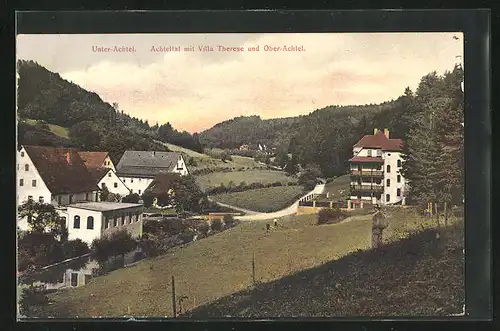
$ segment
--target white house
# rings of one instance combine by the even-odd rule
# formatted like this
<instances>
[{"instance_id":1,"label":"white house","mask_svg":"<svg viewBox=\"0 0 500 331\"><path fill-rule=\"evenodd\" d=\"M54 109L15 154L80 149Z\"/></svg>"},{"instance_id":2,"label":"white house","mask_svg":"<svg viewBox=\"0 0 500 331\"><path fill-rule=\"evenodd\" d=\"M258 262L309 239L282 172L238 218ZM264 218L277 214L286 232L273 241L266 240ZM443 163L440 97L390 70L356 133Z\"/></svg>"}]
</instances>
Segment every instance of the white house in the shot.
<instances>
[{"instance_id":1,"label":"white house","mask_svg":"<svg viewBox=\"0 0 500 331\"><path fill-rule=\"evenodd\" d=\"M118 194L123 197L129 194L130 190L117 175L112 168L107 168L101 167L103 168L95 168L89 169L95 182L100 189L107 187L108 191L112 193Z\"/></svg>"},{"instance_id":2,"label":"white house","mask_svg":"<svg viewBox=\"0 0 500 331\"><path fill-rule=\"evenodd\" d=\"M81 201L99 201L98 188L91 175L76 150L68 148L59 148L39 146L21 146L17 154L16 191L17 206L30 199L43 203L49 203L57 207ZM28 230L26 218L19 221L18 226L23 230Z\"/></svg>"},{"instance_id":3,"label":"white house","mask_svg":"<svg viewBox=\"0 0 500 331\"><path fill-rule=\"evenodd\" d=\"M351 176L351 191L350 202L353 207L359 207L361 202L385 204L389 204L406 203L404 198L406 183L401 171L403 159L402 146L404 142L400 139L393 139L389 138L389 129L382 130L374 129L374 135L366 135L357 142L353 147L353 157L349 160Z\"/></svg>"},{"instance_id":4,"label":"white house","mask_svg":"<svg viewBox=\"0 0 500 331\"><path fill-rule=\"evenodd\" d=\"M77 152L84 162L87 168L109 168L116 172L116 169L110 157L108 152L91 152L83 151Z\"/></svg>"},{"instance_id":5,"label":"white house","mask_svg":"<svg viewBox=\"0 0 500 331\"><path fill-rule=\"evenodd\" d=\"M79 238L90 245L94 239L99 238L114 231L121 229L125 229L131 233L134 237L142 237L142 223L143 205L131 203L99 202L85 202L68 205L65 210L61 210L60 214L66 219L66 225L68 229L68 239L71 240Z\"/></svg>"},{"instance_id":6,"label":"white house","mask_svg":"<svg viewBox=\"0 0 500 331\"><path fill-rule=\"evenodd\" d=\"M139 151L125 151L122 157L116 167L118 176L129 189L134 193L141 195L151 183L157 174L171 172L180 174L183 176L189 173L184 160L181 154L176 152Z\"/></svg>"}]
</instances>

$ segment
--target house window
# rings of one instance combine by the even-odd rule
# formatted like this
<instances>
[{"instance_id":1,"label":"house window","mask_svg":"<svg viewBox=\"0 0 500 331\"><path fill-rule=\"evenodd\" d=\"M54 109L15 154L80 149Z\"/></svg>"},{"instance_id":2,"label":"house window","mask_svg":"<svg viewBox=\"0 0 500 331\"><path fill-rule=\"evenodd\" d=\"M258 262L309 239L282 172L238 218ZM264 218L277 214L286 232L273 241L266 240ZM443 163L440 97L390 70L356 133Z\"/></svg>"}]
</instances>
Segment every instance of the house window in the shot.
<instances>
[{"instance_id":1,"label":"house window","mask_svg":"<svg viewBox=\"0 0 500 331\"><path fill-rule=\"evenodd\" d=\"M386 170L387 173L390 173L391 169L390 165L387 165Z\"/></svg>"},{"instance_id":2,"label":"house window","mask_svg":"<svg viewBox=\"0 0 500 331\"><path fill-rule=\"evenodd\" d=\"M124 178L122 178L123 183L127 182L126 181L126 179Z\"/></svg>"},{"instance_id":3,"label":"house window","mask_svg":"<svg viewBox=\"0 0 500 331\"><path fill-rule=\"evenodd\" d=\"M110 171L108 174L108 177L111 177L112 175Z\"/></svg>"},{"instance_id":4,"label":"house window","mask_svg":"<svg viewBox=\"0 0 500 331\"><path fill-rule=\"evenodd\" d=\"M20 179L19 184L19 186L24 186L24 180L22 179Z\"/></svg>"},{"instance_id":5,"label":"house window","mask_svg":"<svg viewBox=\"0 0 500 331\"><path fill-rule=\"evenodd\" d=\"M381 179L379 178L377 179L376 180L376 184L381 184Z\"/></svg>"},{"instance_id":6,"label":"house window","mask_svg":"<svg viewBox=\"0 0 500 331\"><path fill-rule=\"evenodd\" d=\"M117 188L118 186L119 185L115 182L114 184L114 188Z\"/></svg>"},{"instance_id":7,"label":"house window","mask_svg":"<svg viewBox=\"0 0 500 331\"><path fill-rule=\"evenodd\" d=\"M122 214L121 217L121 225L124 225L125 223L125 214Z\"/></svg>"},{"instance_id":8,"label":"house window","mask_svg":"<svg viewBox=\"0 0 500 331\"><path fill-rule=\"evenodd\" d=\"M141 178L138 179L140 183L141 179Z\"/></svg>"},{"instance_id":9,"label":"house window","mask_svg":"<svg viewBox=\"0 0 500 331\"><path fill-rule=\"evenodd\" d=\"M25 164L25 171L29 171L29 164Z\"/></svg>"},{"instance_id":10,"label":"house window","mask_svg":"<svg viewBox=\"0 0 500 331\"><path fill-rule=\"evenodd\" d=\"M66 217L62 216L64 217L61 217L62 222L66 225Z\"/></svg>"},{"instance_id":11,"label":"house window","mask_svg":"<svg viewBox=\"0 0 500 331\"><path fill-rule=\"evenodd\" d=\"M113 220L113 226L116 227L117 225L117 217L115 216Z\"/></svg>"},{"instance_id":12,"label":"house window","mask_svg":"<svg viewBox=\"0 0 500 331\"><path fill-rule=\"evenodd\" d=\"M17 164L17 170L19 170L19 164Z\"/></svg>"},{"instance_id":13,"label":"house window","mask_svg":"<svg viewBox=\"0 0 500 331\"><path fill-rule=\"evenodd\" d=\"M377 157L382 157L382 150L378 149L377 152Z\"/></svg>"},{"instance_id":14,"label":"house window","mask_svg":"<svg viewBox=\"0 0 500 331\"><path fill-rule=\"evenodd\" d=\"M89 199L89 193L87 193L89 192L85 193L85 200L88 201Z\"/></svg>"},{"instance_id":15,"label":"house window","mask_svg":"<svg viewBox=\"0 0 500 331\"><path fill-rule=\"evenodd\" d=\"M130 179L131 183L133 183L133 178Z\"/></svg>"},{"instance_id":16,"label":"house window","mask_svg":"<svg viewBox=\"0 0 500 331\"><path fill-rule=\"evenodd\" d=\"M141 194L141 190L138 190L138 194Z\"/></svg>"},{"instance_id":17,"label":"house window","mask_svg":"<svg viewBox=\"0 0 500 331\"><path fill-rule=\"evenodd\" d=\"M32 187L36 187L36 180L32 180Z\"/></svg>"},{"instance_id":18,"label":"house window","mask_svg":"<svg viewBox=\"0 0 500 331\"><path fill-rule=\"evenodd\" d=\"M71 286L76 287L78 283L78 274L76 273L71 273Z\"/></svg>"},{"instance_id":19,"label":"house window","mask_svg":"<svg viewBox=\"0 0 500 331\"><path fill-rule=\"evenodd\" d=\"M389 202L390 200L390 195L388 194L386 194L386 202Z\"/></svg>"},{"instance_id":20,"label":"house window","mask_svg":"<svg viewBox=\"0 0 500 331\"><path fill-rule=\"evenodd\" d=\"M44 202L44 198L45 197L41 196L39 198L39 203L43 204Z\"/></svg>"},{"instance_id":21,"label":"house window","mask_svg":"<svg viewBox=\"0 0 500 331\"><path fill-rule=\"evenodd\" d=\"M88 216L87 219L87 229L94 229L94 218L92 216Z\"/></svg>"},{"instance_id":22,"label":"house window","mask_svg":"<svg viewBox=\"0 0 500 331\"><path fill-rule=\"evenodd\" d=\"M66 273L62 272L58 280L58 283L64 283L64 274Z\"/></svg>"},{"instance_id":23,"label":"house window","mask_svg":"<svg viewBox=\"0 0 500 331\"><path fill-rule=\"evenodd\" d=\"M57 201L59 205L62 203L62 197L61 196L57 196Z\"/></svg>"},{"instance_id":24,"label":"house window","mask_svg":"<svg viewBox=\"0 0 500 331\"><path fill-rule=\"evenodd\" d=\"M397 182L400 183L401 181L401 175L397 175Z\"/></svg>"},{"instance_id":25,"label":"house window","mask_svg":"<svg viewBox=\"0 0 500 331\"><path fill-rule=\"evenodd\" d=\"M80 216L76 215L74 217L74 223L73 228L78 229L80 228Z\"/></svg>"},{"instance_id":26,"label":"house window","mask_svg":"<svg viewBox=\"0 0 500 331\"><path fill-rule=\"evenodd\" d=\"M390 187L390 179L387 179L386 182L386 186L389 187Z\"/></svg>"},{"instance_id":27,"label":"house window","mask_svg":"<svg viewBox=\"0 0 500 331\"><path fill-rule=\"evenodd\" d=\"M368 156L369 157L373 156L372 155L372 150L367 150Z\"/></svg>"},{"instance_id":28,"label":"house window","mask_svg":"<svg viewBox=\"0 0 500 331\"><path fill-rule=\"evenodd\" d=\"M397 190L397 196L400 197L401 195L401 190L399 187Z\"/></svg>"},{"instance_id":29,"label":"house window","mask_svg":"<svg viewBox=\"0 0 500 331\"><path fill-rule=\"evenodd\" d=\"M89 280L90 282L91 276L92 275L86 275L88 274L84 275L84 284L88 284Z\"/></svg>"},{"instance_id":30,"label":"house window","mask_svg":"<svg viewBox=\"0 0 500 331\"><path fill-rule=\"evenodd\" d=\"M400 167L401 167L401 160L397 160L397 166Z\"/></svg>"},{"instance_id":31,"label":"house window","mask_svg":"<svg viewBox=\"0 0 500 331\"><path fill-rule=\"evenodd\" d=\"M71 195L73 194L69 195L69 203L70 205L73 201L73 195Z\"/></svg>"},{"instance_id":32,"label":"house window","mask_svg":"<svg viewBox=\"0 0 500 331\"><path fill-rule=\"evenodd\" d=\"M21 152L21 157L24 157L24 152Z\"/></svg>"}]
</instances>

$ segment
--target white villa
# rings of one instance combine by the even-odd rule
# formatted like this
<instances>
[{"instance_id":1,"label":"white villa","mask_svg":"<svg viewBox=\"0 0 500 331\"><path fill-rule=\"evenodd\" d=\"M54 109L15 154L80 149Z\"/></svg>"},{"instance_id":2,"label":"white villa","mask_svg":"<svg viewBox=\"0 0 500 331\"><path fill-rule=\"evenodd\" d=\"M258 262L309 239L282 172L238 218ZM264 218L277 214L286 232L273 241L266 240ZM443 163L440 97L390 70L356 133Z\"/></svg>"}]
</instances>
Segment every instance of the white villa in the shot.
<instances>
[{"instance_id":1,"label":"white villa","mask_svg":"<svg viewBox=\"0 0 500 331\"><path fill-rule=\"evenodd\" d=\"M183 176L189 173L183 158L181 154L176 152L139 151L125 151L122 157L116 167L118 176L126 186L130 189L131 193L136 193L141 195L151 183L157 174L170 172L177 173Z\"/></svg>"},{"instance_id":2,"label":"white villa","mask_svg":"<svg viewBox=\"0 0 500 331\"><path fill-rule=\"evenodd\" d=\"M353 147L353 157L349 160L351 175L351 194L349 202L351 208L360 208L363 202L375 204L405 204L405 179L401 173L401 169L403 160L402 148L403 142L401 139L389 139L389 129L382 131L375 128L373 135L366 135L359 140Z\"/></svg>"}]
</instances>

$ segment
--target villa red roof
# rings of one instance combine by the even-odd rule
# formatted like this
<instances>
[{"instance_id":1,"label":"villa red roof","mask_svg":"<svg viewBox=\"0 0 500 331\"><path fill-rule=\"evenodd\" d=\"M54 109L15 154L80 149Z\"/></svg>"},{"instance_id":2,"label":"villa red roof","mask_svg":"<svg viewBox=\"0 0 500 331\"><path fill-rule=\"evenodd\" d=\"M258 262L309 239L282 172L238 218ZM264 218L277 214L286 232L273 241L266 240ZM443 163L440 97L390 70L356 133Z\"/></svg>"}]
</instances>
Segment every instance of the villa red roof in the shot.
<instances>
[{"instance_id":1,"label":"villa red roof","mask_svg":"<svg viewBox=\"0 0 500 331\"><path fill-rule=\"evenodd\" d=\"M99 168L104 166L104 162L107 156L108 156L108 152L78 152L79 155L84 162L86 167L90 169L91 168Z\"/></svg>"},{"instance_id":2,"label":"villa red roof","mask_svg":"<svg viewBox=\"0 0 500 331\"><path fill-rule=\"evenodd\" d=\"M38 172L52 194L58 194L77 193L95 191L99 190L89 171L86 167L83 161L75 149L67 148L59 148L39 146L24 146L27 153L34 164Z\"/></svg>"},{"instance_id":3,"label":"villa red roof","mask_svg":"<svg viewBox=\"0 0 500 331\"><path fill-rule=\"evenodd\" d=\"M359 140L353 147L374 148L379 148L383 150L394 151L402 151L402 147L403 143L402 139L391 139L387 138L382 130L380 130L374 135L366 135Z\"/></svg>"},{"instance_id":4,"label":"villa red roof","mask_svg":"<svg viewBox=\"0 0 500 331\"><path fill-rule=\"evenodd\" d=\"M368 157L360 156L356 156L350 159L349 158L349 162L376 163L384 163L384 159L383 159L380 157Z\"/></svg>"}]
</instances>

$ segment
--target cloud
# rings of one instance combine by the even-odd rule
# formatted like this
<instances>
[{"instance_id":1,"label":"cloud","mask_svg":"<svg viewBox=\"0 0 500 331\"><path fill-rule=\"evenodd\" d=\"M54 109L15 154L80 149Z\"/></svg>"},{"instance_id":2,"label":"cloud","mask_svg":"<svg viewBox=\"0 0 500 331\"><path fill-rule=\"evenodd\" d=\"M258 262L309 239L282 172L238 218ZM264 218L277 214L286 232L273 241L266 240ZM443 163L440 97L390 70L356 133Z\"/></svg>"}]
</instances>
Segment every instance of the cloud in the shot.
<instances>
[{"instance_id":1,"label":"cloud","mask_svg":"<svg viewBox=\"0 0 500 331\"><path fill-rule=\"evenodd\" d=\"M122 62L106 59L82 69L62 72L61 76L99 94L105 101L118 103L126 113L160 123L170 122L174 127L194 132L208 128L219 122L236 116L256 114L265 118L295 116L329 105L378 103L395 98L402 94L406 85L415 89L421 77L434 69L439 72L452 69L456 55L462 55L462 43L452 39L452 34L414 34L268 34L242 39L244 43L237 43L217 35L205 35L202 43L208 45L243 46L245 52L195 52L191 53L177 52L166 53L151 63ZM266 45L282 47L286 45L304 46L305 52L284 52L262 51ZM250 46L259 46L260 52L247 52Z\"/></svg>"}]
</instances>

